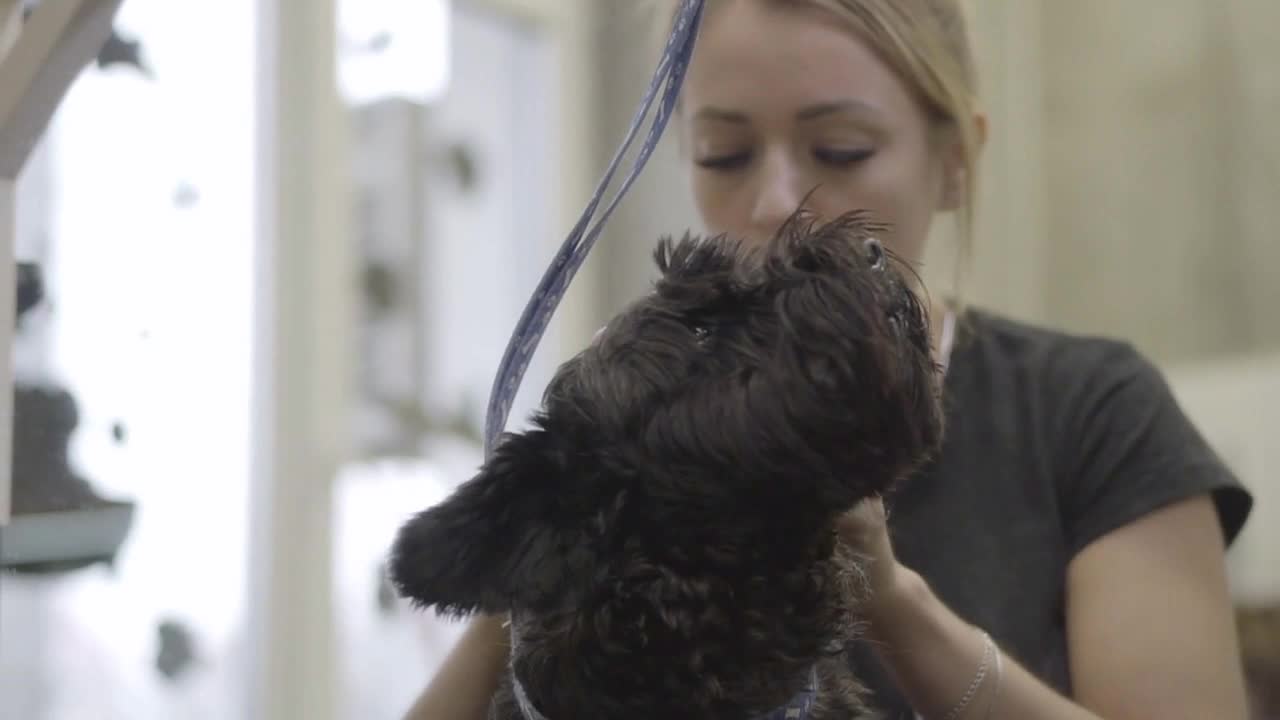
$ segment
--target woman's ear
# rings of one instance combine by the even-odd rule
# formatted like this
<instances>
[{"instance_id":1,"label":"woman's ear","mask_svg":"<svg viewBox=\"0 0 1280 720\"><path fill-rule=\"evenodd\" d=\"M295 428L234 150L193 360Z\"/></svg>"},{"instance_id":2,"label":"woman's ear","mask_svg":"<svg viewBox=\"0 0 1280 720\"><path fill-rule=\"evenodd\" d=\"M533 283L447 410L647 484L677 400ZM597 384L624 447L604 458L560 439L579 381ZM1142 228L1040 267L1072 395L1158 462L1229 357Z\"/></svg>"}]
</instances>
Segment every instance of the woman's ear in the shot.
<instances>
[{"instance_id":1,"label":"woman's ear","mask_svg":"<svg viewBox=\"0 0 1280 720\"><path fill-rule=\"evenodd\" d=\"M966 202L966 188L969 182L970 170L966 167L963 137L953 126L941 131L939 144L943 165L943 179L938 209L949 211L959 209ZM987 116L982 112L976 112L973 117L974 137L973 155L971 161L975 170L987 137L988 127Z\"/></svg>"},{"instance_id":2,"label":"woman's ear","mask_svg":"<svg viewBox=\"0 0 1280 720\"><path fill-rule=\"evenodd\" d=\"M949 164L945 169L941 197L939 203L939 209L943 211L951 211L959 209L964 203L966 181L968 173L962 164L953 165Z\"/></svg>"},{"instance_id":3,"label":"woman's ear","mask_svg":"<svg viewBox=\"0 0 1280 720\"><path fill-rule=\"evenodd\" d=\"M988 136L988 119L986 114L980 110L974 113L974 124L976 136L975 141L975 150L980 152L985 146Z\"/></svg>"}]
</instances>

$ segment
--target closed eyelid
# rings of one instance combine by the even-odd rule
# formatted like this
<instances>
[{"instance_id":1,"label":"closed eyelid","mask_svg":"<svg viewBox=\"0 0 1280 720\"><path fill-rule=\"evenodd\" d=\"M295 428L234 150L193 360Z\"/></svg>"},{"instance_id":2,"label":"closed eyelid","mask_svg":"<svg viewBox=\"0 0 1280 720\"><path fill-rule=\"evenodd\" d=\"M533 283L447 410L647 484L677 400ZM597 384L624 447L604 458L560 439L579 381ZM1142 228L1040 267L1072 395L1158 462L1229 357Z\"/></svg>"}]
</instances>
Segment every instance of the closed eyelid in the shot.
<instances>
[{"instance_id":1,"label":"closed eyelid","mask_svg":"<svg viewBox=\"0 0 1280 720\"><path fill-rule=\"evenodd\" d=\"M729 158L739 158L751 153L755 145L752 139L738 137L708 137L696 139L692 144L693 158L699 162L714 160L723 160Z\"/></svg>"},{"instance_id":2,"label":"closed eyelid","mask_svg":"<svg viewBox=\"0 0 1280 720\"><path fill-rule=\"evenodd\" d=\"M859 146L837 147L828 146L819 148L814 151L814 156L825 159L863 159L869 157L875 153L875 148L867 146Z\"/></svg>"}]
</instances>

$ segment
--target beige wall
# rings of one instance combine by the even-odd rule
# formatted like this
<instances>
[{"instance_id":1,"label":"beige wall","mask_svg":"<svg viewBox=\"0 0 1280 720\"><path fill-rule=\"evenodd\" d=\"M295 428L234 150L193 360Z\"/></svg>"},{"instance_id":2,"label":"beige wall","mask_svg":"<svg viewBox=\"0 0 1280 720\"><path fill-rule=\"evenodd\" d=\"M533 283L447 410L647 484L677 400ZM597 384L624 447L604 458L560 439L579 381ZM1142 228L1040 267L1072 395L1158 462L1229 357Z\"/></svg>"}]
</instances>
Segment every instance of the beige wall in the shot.
<instances>
[{"instance_id":1,"label":"beige wall","mask_svg":"<svg viewBox=\"0 0 1280 720\"><path fill-rule=\"evenodd\" d=\"M986 0L975 17L975 28L994 125L984 207L983 246L975 273L975 296L1001 309L1066 328L1128 337L1165 364L1280 346L1280 322L1270 314L1280 297L1274 277L1280 262L1280 136L1275 120L1280 114L1280 46L1267 38L1280 23L1280 4L1266 0L1171 0L1160 4L1098 0L1065 2ZM1007 275L1022 275L1014 293L996 288Z\"/></svg>"}]
</instances>

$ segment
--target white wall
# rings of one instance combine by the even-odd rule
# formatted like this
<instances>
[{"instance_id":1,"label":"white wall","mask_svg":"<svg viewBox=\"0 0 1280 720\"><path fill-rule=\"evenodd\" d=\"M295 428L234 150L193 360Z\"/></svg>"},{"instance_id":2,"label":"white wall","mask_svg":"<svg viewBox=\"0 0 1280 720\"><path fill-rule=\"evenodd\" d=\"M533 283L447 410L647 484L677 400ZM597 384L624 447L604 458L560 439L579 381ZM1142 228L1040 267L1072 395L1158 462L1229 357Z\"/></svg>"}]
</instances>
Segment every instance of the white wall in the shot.
<instances>
[{"instance_id":1,"label":"white wall","mask_svg":"<svg viewBox=\"0 0 1280 720\"><path fill-rule=\"evenodd\" d=\"M163 0L128 0L119 12L119 25L127 34L142 33L157 79L149 82L128 69L86 69L70 90L25 178L22 255L43 262L50 302L31 314L45 324L18 356L24 381L54 381L70 389L80 405L80 427L72 439L71 460L101 494L139 502L133 528L113 568L90 568L62 577L0 576L0 716L43 720L238 717L240 648L247 538L249 321L252 233L252 3L242 0L181 8ZM158 623L168 617L183 622L193 633L199 657L191 673L171 685L154 670ZM198 202L179 208L173 200L183 184L196 189ZM124 444L113 442L110 428L119 420L127 430Z\"/></svg>"},{"instance_id":2,"label":"white wall","mask_svg":"<svg viewBox=\"0 0 1280 720\"><path fill-rule=\"evenodd\" d=\"M1168 370L1168 378L1181 405L1222 457L1254 495L1255 503L1253 514L1229 554L1229 567L1233 591L1240 599L1252 602L1280 603L1280 352L1179 365Z\"/></svg>"}]
</instances>

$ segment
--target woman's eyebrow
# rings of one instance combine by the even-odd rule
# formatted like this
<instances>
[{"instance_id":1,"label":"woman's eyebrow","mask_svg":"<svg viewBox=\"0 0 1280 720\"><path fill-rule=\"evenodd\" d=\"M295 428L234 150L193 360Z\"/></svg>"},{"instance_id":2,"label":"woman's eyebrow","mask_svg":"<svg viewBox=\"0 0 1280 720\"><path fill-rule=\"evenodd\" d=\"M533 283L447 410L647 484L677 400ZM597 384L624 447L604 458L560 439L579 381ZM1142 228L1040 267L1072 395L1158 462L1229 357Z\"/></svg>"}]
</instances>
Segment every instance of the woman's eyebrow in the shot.
<instances>
[{"instance_id":1,"label":"woman's eyebrow","mask_svg":"<svg viewBox=\"0 0 1280 720\"><path fill-rule=\"evenodd\" d=\"M694 118L700 120L708 120L740 124L745 124L749 122L749 118L745 113L714 107L703 107L695 113Z\"/></svg>"},{"instance_id":2,"label":"woman's eyebrow","mask_svg":"<svg viewBox=\"0 0 1280 720\"><path fill-rule=\"evenodd\" d=\"M800 120L811 120L834 114L849 114L875 117L880 115L879 109L865 101L855 100L843 100L837 101L820 103L808 106L797 112L796 117Z\"/></svg>"},{"instance_id":3,"label":"woman's eyebrow","mask_svg":"<svg viewBox=\"0 0 1280 720\"><path fill-rule=\"evenodd\" d=\"M879 109L867 102L858 100L840 100L813 104L800 109L795 116L797 120L806 121L817 119L834 114L846 114L878 117L882 114ZM699 109L694 115L695 120L706 120L736 124L746 124L750 122L748 115L743 112L710 106Z\"/></svg>"}]
</instances>

